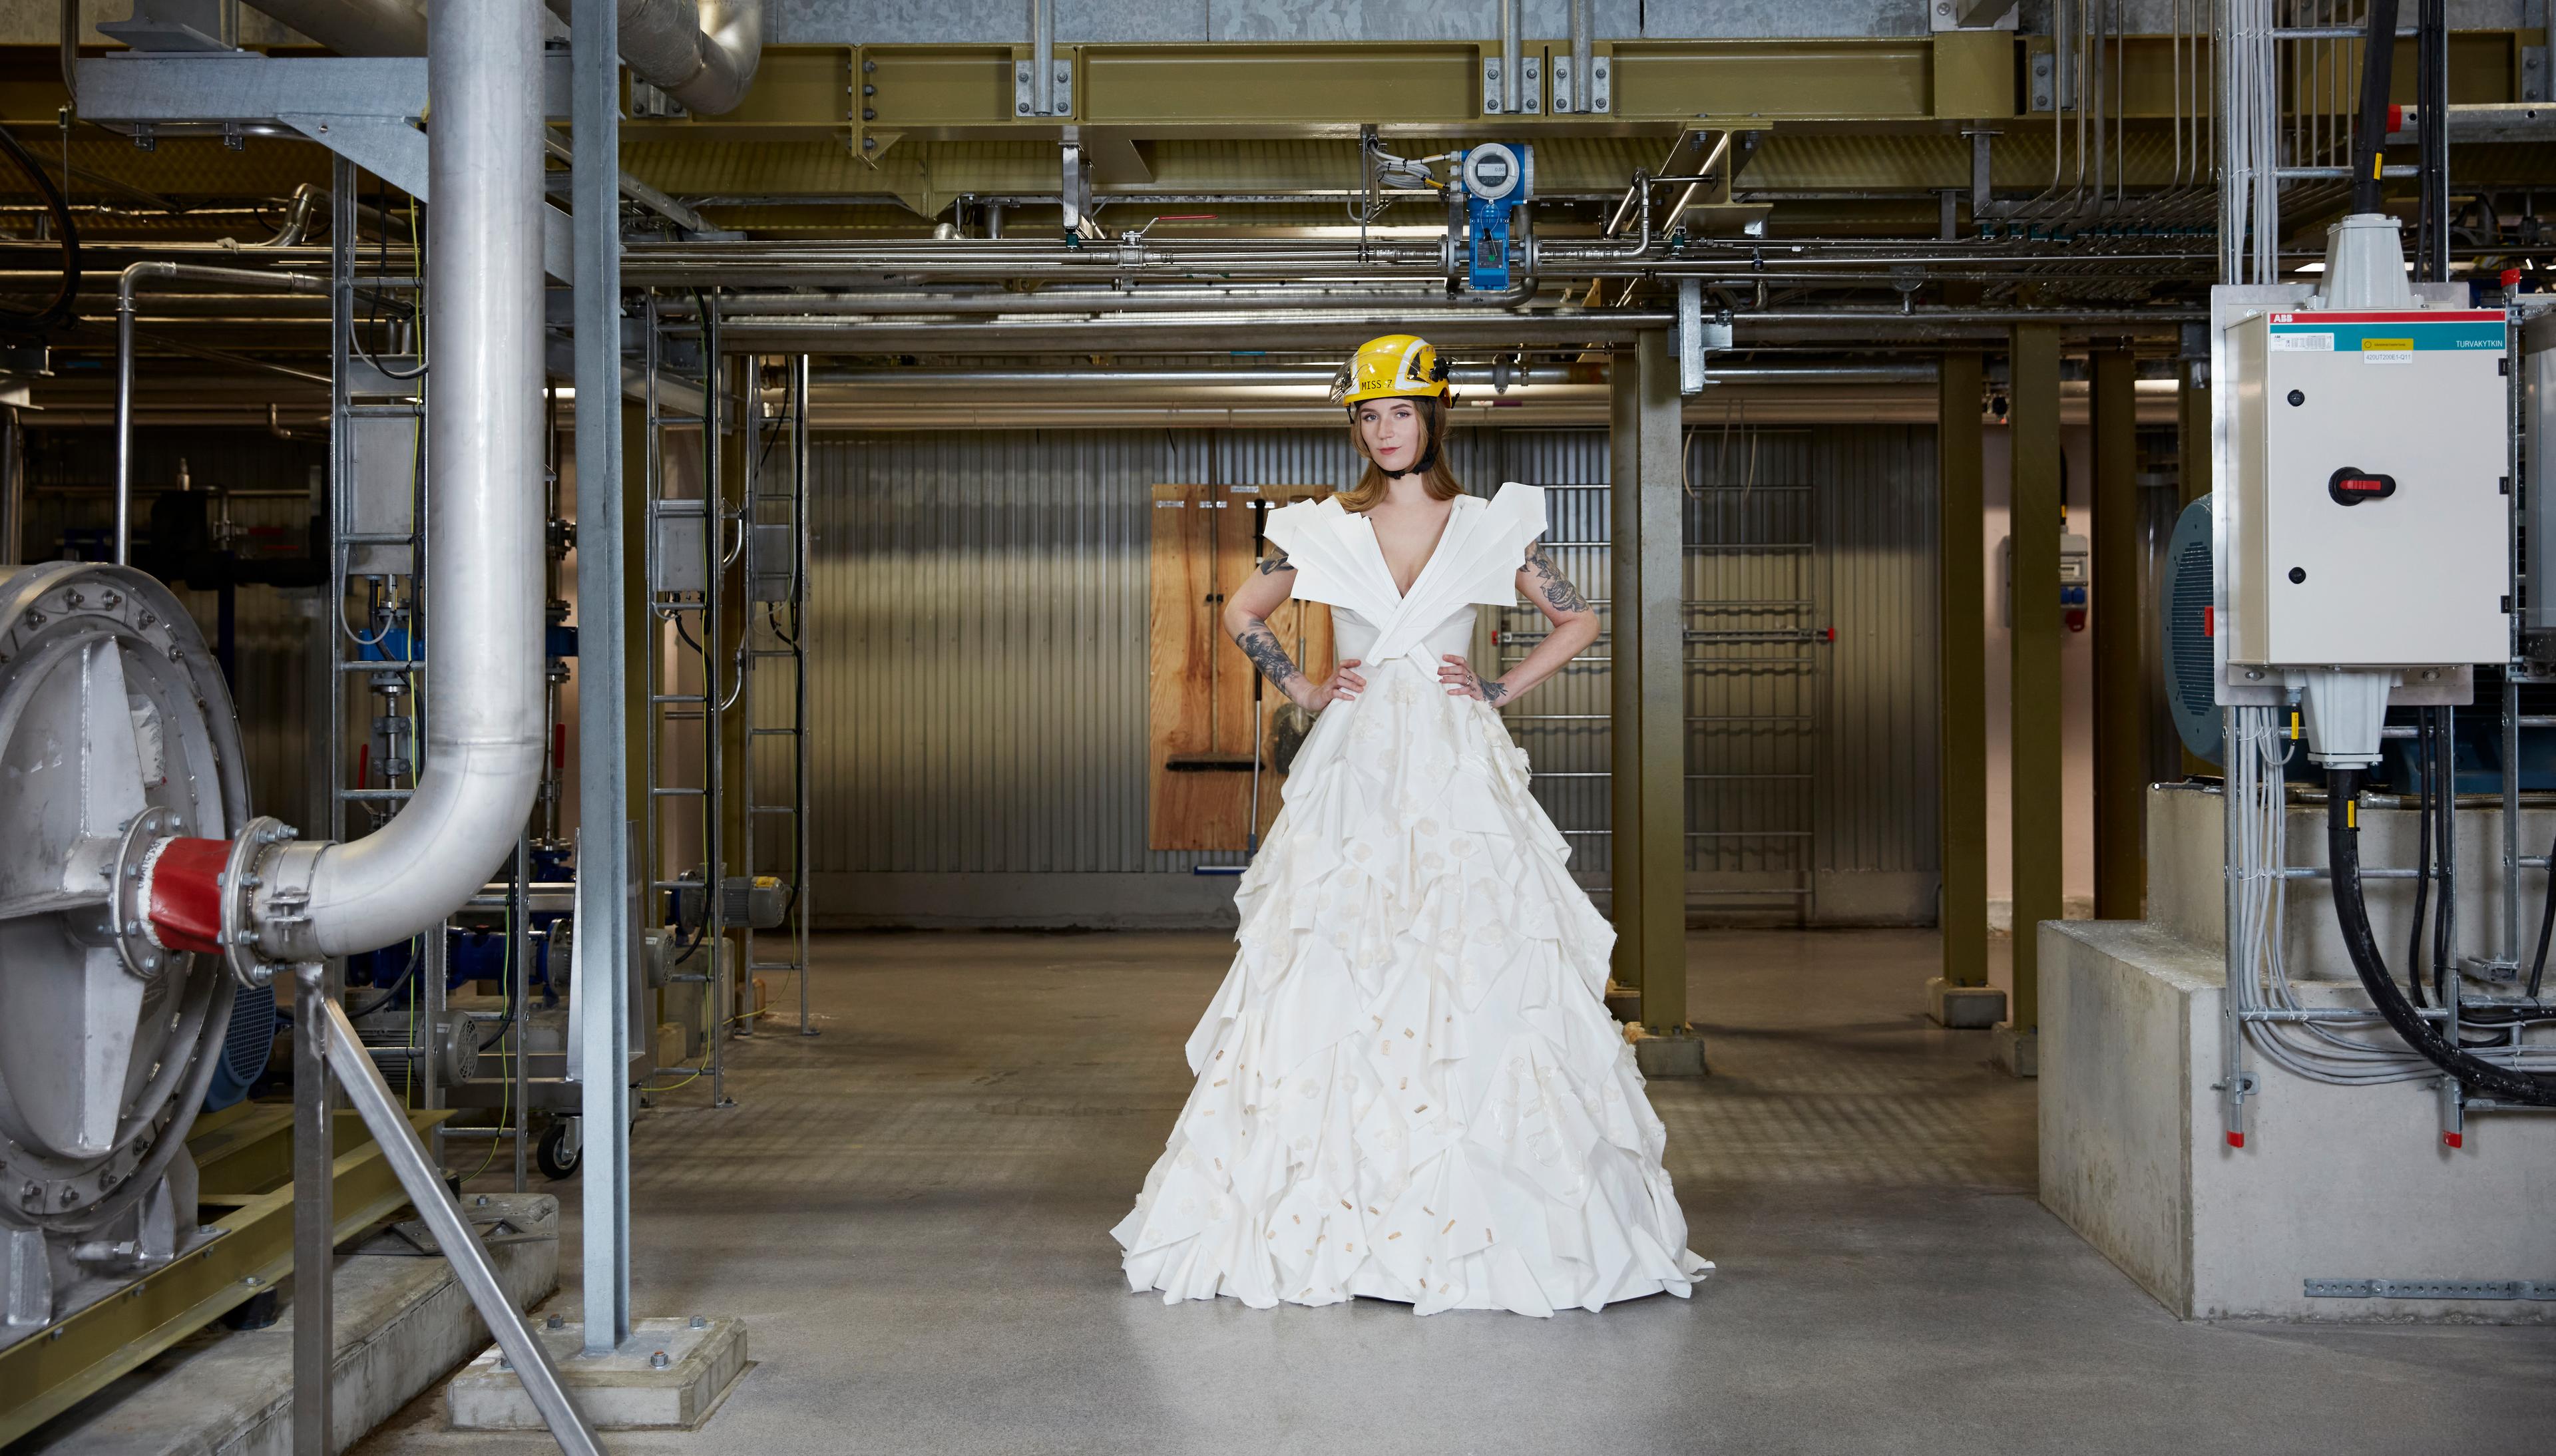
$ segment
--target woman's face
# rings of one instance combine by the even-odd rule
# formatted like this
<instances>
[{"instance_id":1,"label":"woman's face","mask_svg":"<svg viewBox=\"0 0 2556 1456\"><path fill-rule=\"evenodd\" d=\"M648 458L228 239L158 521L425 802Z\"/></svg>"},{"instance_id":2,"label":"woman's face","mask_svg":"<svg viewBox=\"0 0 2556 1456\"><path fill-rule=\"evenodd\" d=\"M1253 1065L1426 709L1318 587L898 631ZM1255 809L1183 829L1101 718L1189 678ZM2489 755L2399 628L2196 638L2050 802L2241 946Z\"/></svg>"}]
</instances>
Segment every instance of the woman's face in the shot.
<instances>
[{"instance_id":1,"label":"woman's face","mask_svg":"<svg viewBox=\"0 0 2556 1456\"><path fill-rule=\"evenodd\" d=\"M1424 443L1424 430L1417 402L1408 398L1386 398L1363 402L1357 409L1358 429L1370 458L1387 472L1408 470L1419 457Z\"/></svg>"}]
</instances>

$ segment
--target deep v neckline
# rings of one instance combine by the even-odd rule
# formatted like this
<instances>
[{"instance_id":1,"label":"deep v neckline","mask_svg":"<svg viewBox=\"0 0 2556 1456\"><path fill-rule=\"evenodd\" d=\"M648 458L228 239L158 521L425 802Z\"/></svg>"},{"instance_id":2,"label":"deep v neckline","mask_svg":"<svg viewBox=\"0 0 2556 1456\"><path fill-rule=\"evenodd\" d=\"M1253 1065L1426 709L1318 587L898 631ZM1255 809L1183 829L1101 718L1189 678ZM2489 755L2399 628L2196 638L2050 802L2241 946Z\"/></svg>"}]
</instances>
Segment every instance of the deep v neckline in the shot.
<instances>
[{"instance_id":1,"label":"deep v neckline","mask_svg":"<svg viewBox=\"0 0 2556 1456\"><path fill-rule=\"evenodd\" d=\"M1453 501L1439 534L1412 580L1409 589L1396 584L1389 559L1382 550L1380 539L1366 512L1350 513L1365 527L1368 541L1377 562L1382 566L1387 585L1394 587L1396 604L1406 602L1434 564L1457 521L1462 498Z\"/></svg>"}]
</instances>

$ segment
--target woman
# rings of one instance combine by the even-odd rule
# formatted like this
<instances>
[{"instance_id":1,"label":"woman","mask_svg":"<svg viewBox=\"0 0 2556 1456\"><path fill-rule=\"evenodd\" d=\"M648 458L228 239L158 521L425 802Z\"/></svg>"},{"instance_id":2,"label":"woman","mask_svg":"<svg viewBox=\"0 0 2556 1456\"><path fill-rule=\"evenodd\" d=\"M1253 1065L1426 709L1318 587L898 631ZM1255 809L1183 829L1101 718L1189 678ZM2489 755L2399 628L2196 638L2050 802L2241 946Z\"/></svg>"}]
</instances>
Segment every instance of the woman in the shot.
<instances>
[{"instance_id":1,"label":"woman","mask_svg":"<svg viewBox=\"0 0 2556 1456\"><path fill-rule=\"evenodd\" d=\"M1258 670L1318 719L1287 776L1283 807L1237 890L1239 955L1187 1046L1197 1084L1132 1212L1114 1230L1131 1289L1163 1289L1167 1301L1232 1293L1255 1307L1374 1296L1436 1310L1490 1307L1539 1315L1658 1292L1685 1295L1710 1265L1685 1249L1686 1225L1660 1158L1666 1135L1602 997L1614 932L1567 873L1568 844L1528 792L1527 765L1492 704L1515 700L1588 647L1599 632L1595 613L1539 546L1546 520L1540 488L1509 482L1489 501L1465 494L1442 455L1449 388L1431 345L1399 334L1363 345L1336 388L1367 470L1346 495L1280 508L1265 523L1273 551L1227 599L1224 626ZM1478 604L1507 605L1522 591L1553 624L1543 642L1503 675L1483 676L1466 659ZM1340 666L1318 684L1289 660L1265 618L1290 597L1332 603Z\"/></svg>"}]
</instances>

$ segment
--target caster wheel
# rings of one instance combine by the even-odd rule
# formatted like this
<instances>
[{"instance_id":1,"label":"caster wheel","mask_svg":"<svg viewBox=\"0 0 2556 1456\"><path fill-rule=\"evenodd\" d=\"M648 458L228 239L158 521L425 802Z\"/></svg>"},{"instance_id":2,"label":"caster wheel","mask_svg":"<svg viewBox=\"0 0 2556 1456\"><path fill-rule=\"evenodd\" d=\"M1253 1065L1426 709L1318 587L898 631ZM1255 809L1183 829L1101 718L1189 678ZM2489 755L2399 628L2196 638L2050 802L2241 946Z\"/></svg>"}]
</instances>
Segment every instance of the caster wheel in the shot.
<instances>
[{"instance_id":1,"label":"caster wheel","mask_svg":"<svg viewBox=\"0 0 2556 1456\"><path fill-rule=\"evenodd\" d=\"M543 1174L556 1182L575 1176L581 1161L581 1139L578 1119L563 1118L553 1122L541 1138L536 1148L536 1161Z\"/></svg>"}]
</instances>

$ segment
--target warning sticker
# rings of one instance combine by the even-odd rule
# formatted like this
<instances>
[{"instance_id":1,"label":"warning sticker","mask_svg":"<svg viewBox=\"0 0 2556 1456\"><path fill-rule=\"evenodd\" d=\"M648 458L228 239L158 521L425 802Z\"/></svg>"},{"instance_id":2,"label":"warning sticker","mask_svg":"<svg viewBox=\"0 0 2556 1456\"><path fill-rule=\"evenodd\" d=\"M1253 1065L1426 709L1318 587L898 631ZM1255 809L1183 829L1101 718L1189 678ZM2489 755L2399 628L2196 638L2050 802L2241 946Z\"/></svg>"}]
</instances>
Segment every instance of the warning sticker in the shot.
<instances>
[{"instance_id":1,"label":"warning sticker","mask_svg":"<svg viewBox=\"0 0 2556 1456\"><path fill-rule=\"evenodd\" d=\"M2364 337L2361 342L2362 359L2364 364L2411 365L2414 359L2414 340L2409 337L2384 338L2380 337Z\"/></svg>"}]
</instances>

